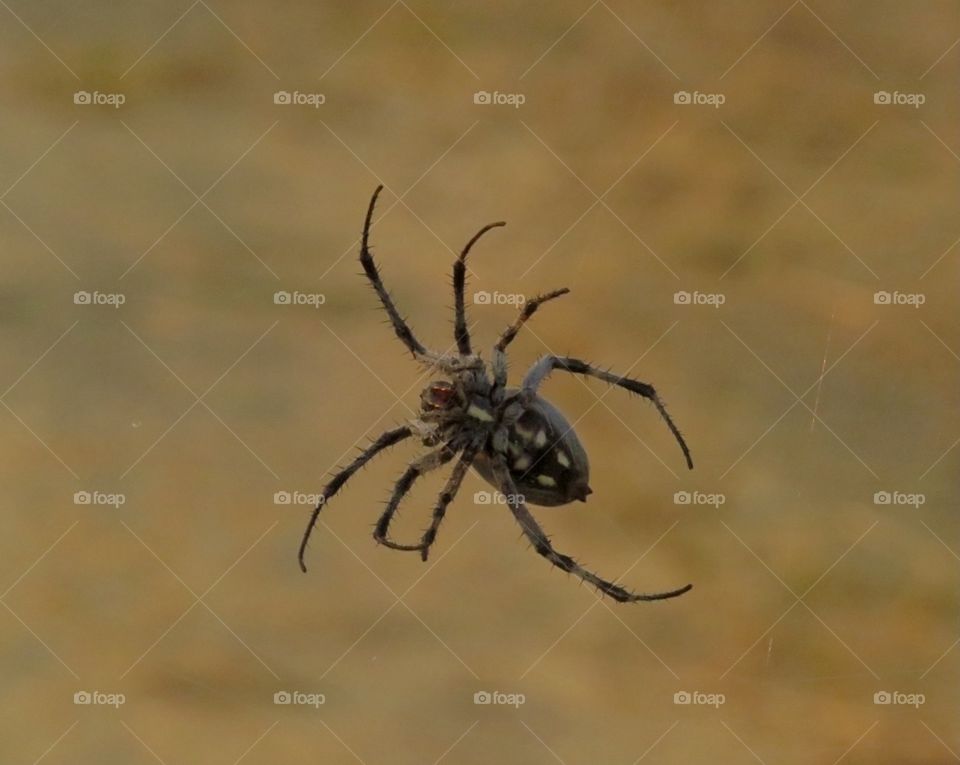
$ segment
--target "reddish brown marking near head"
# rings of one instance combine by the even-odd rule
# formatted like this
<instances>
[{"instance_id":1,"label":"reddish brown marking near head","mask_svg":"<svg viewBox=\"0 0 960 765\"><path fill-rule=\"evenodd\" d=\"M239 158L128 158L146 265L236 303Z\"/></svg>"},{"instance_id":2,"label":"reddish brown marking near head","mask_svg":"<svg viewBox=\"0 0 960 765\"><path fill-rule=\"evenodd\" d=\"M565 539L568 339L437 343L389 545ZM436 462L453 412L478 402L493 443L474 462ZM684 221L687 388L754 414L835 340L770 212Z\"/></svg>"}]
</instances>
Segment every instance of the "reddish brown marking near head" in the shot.
<instances>
[{"instance_id":1,"label":"reddish brown marking near head","mask_svg":"<svg viewBox=\"0 0 960 765\"><path fill-rule=\"evenodd\" d=\"M457 396L455 387L449 382L442 381L431 383L421 394L421 399L423 410L427 411L445 409L449 408L456 400Z\"/></svg>"}]
</instances>

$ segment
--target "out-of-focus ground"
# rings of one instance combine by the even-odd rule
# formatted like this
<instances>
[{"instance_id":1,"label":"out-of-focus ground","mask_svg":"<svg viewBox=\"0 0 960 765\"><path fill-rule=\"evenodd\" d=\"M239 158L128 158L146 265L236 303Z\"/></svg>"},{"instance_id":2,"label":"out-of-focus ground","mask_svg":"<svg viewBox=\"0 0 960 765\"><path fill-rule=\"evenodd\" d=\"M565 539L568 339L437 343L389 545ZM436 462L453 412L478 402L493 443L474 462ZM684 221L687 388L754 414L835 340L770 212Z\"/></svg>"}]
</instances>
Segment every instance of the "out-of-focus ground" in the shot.
<instances>
[{"instance_id":1,"label":"out-of-focus ground","mask_svg":"<svg viewBox=\"0 0 960 765\"><path fill-rule=\"evenodd\" d=\"M956 88L960 18L953 3L531 3L304 3L64 3L9 0L0 9L0 283L2 560L0 761L52 763L499 762L945 763L957 758L959 540L956 501L960 332L956 322L958 153ZM363 211L377 181L387 184L373 238L386 281L423 341L444 349L452 343L449 270L454 254L482 223L506 219L470 256L473 335L485 350L516 312L511 304L473 305L474 292L528 295L567 284L573 294L543 308L510 349L514 376L543 352L571 353L656 384L688 439L697 465L692 473L649 404L595 383L554 374L544 392L570 416L590 453L595 493L587 504L535 511L561 550L637 589L696 588L671 603L617 605L551 568L524 542L506 508L473 501L486 486L472 474L445 522L430 562L374 546L370 528L414 447L398 446L357 477L331 504L309 550L310 574L300 574L294 556L309 507L274 503L275 492L315 492L358 445L408 416L425 381L385 324L354 260ZM398 520L397 537L411 540L426 523L440 476L418 484ZM322 106L274 104L275 91L324 94ZM274 704L281 691L325 694L323 706ZM124 94L123 106L74 103L75 91ZM125 695L122 707L74 704L82 691ZM124 495L122 507L75 503L75 491ZM325 296L322 306L274 304L275 291ZM523 706L474 704L474 693L523 694ZM473 103L475 91L524 95L523 105ZM74 304L77 291L119 295L123 306ZM723 105L674 103L678 91L724 96ZM923 105L874 103L878 92L924 95Z\"/></svg>"}]
</instances>

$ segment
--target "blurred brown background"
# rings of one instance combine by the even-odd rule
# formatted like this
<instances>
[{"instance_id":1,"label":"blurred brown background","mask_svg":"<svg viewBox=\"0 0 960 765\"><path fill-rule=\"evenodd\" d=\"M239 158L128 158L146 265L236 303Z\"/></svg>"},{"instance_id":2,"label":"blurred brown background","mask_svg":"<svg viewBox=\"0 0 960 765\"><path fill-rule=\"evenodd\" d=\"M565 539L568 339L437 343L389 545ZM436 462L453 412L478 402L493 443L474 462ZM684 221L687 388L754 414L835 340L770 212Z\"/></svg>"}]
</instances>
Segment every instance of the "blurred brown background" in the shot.
<instances>
[{"instance_id":1,"label":"blurred brown background","mask_svg":"<svg viewBox=\"0 0 960 765\"><path fill-rule=\"evenodd\" d=\"M598 2L450 4L412 0L353 3L67 3L6 0L0 8L0 253L2 572L0 761L45 763L504 762L942 763L960 759L956 487L960 334L955 317L960 166L956 100L960 23L955 3L736 2L723 4ZM656 384L688 439L697 465L692 474L651 406L596 383L554 374L544 392L572 418L592 458L594 494L588 504L536 511L560 550L641 591L696 584L691 594L667 603L620 606L552 569L525 544L505 507L474 503L483 482L470 475L428 562L374 546L370 529L413 446L382 455L332 502L310 547L308 576L294 562L308 506L275 504L274 492L319 492L329 471L370 438L408 417L425 380L392 335L354 260L363 211L377 182L387 184L373 236L386 281L423 341L445 349L452 341L449 269L454 254L482 223L509 220L474 250L469 290L527 295L566 284L573 294L544 308L511 348L514 376L546 351L577 355ZM440 475L420 484L404 506L396 536L410 540L425 525ZM515 307L470 304L476 344L488 349ZM75 692L123 693L121 707L74 704ZM323 706L274 704L282 691L324 694ZM474 704L474 693L524 694L523 706ZM75 492L122 493L124 505L77 504ZM321 306L275 304L275 291L325 296ZM923 505L876 504L875 492L922 494ZM473 103L476 91L523 95L523 105ZM723 505L675 503L675 492L723 494ZM275 92L324 95L323 105L274 103ZM923 704L874 704L876 692L922 695ZM675 303L675 292L722 297L722 307ZM673 703L682 693L723 694L723 705ZM920 306L875 303L878 290L918 302Z\"/></svg>"}]
</instances>

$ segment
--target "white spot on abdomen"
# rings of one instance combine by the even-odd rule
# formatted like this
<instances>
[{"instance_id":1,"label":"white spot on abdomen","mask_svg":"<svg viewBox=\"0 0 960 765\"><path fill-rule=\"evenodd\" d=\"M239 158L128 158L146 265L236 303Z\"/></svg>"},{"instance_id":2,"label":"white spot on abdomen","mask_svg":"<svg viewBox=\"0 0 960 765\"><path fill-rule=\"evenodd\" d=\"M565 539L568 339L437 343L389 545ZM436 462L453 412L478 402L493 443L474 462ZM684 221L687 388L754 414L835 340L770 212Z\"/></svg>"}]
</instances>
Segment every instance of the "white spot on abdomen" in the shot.
<instances>
[{"instance_id":1,"label":"white spot on abdomen","mask_svg":"<svg viewBox=\"0 0 960 765\"><path fill-rule=\"evenodd\" d=\"M518 436L520 436L522 440L529 441L534 436L533 432L528 430L523 427L518 423L514 424L514 429Z\"/></svg>"}]
</instances>

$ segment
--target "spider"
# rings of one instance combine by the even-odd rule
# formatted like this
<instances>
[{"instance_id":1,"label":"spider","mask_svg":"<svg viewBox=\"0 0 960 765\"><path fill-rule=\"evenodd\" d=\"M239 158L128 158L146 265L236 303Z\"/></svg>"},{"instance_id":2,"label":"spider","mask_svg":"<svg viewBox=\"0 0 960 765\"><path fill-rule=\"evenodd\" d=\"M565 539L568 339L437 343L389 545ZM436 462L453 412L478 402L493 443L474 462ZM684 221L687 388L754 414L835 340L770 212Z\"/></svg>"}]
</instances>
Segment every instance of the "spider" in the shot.
<instances>
[{"instance_id":1,"label":"spider","mask_svg":"<svg viewBox=\"0 0 960 765\"><path fill-rule=\"evenodd\" d=\"M666 592L638 595L587 570L569 556L557 552L525 503L557 507L590 495L588 457L575 432L560 411L537 393L542 383L553 370L594 377L650 400L679 444L689 469L693 466L688 446L651 385L604 371L578 359L547 354L532 365L518 389L508 388L506 349L522 327L541 305L570 292L564 287L526 301L514 323L505 330L494 347L489 367L471 348L464 302L467 253L486 232L506 224L498 221L484 226L467 242L453 266L455 354L437 353L425 347L413 334L384 285L369 246L370 224L382 184L373 193L364 221L359 262L387 314L396 335L417 362L441 372L448 379L432 381L421 393L421 413L408 424L385 432L328 482L309 520L299 548L299 564L305 573L305 550L322 508L359 469L384 449L414 436L432 450L410 464L398 480L372 535L378 543L396 550L417 551L425 562L447 510L471 466L505 498L508 507L535 550L555 566L582 579L619 602L653 601L677 597L691 590L692 584ZM399 505L419 477L458 458L434 507L431 522L417 544L402 544L391 539L388 531Z\"/></svg>"}]
</instances>

